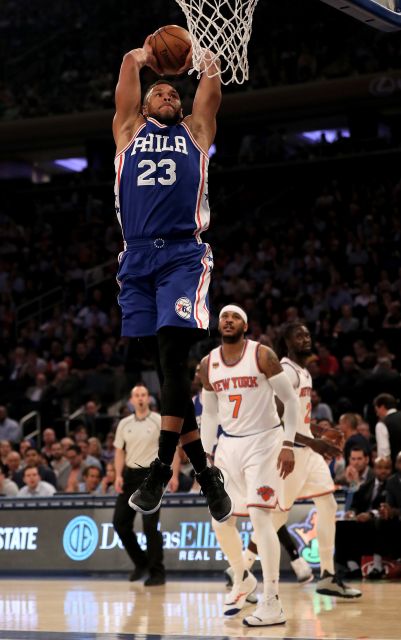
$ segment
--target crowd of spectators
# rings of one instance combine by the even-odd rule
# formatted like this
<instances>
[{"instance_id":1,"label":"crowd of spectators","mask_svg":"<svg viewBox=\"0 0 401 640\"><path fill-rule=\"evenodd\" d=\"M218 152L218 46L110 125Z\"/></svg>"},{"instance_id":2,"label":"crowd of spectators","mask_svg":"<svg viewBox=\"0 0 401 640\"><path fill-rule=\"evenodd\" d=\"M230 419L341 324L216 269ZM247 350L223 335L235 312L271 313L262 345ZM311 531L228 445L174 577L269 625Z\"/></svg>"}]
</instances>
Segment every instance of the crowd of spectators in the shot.
<instances>
[{"instance_id":1,"label":"crowd of spectators","mask_svg":"<svg viewBox=\"0 0 401 640\"><path fill-rule=\"evenodd\" d=\"M113 93L120 60L125 52L142 44L147 35L164 24L185 24L184 15L174 1L153 0L147 4L145 13L141 4L123 0L118 3L118 11L111 0L76 2L61 1L48 6L46 12L38 12L35 5L26 0L7 0L3 3L0 32L7 57L4 63L0 85L0 118L9 119L109 108L113 107ZM250 81L241 87L230 85L228 90L248 90L362 74L397 68L401 66L401 49L397 35L375 32L313 0L296 3L289 1L278 3L259 3L256 9L251 42L249 49ZM188 77L181 82L183 93L192 93L193 81ZM145 72L145 80L152 80L152 74Z\"/></svg>"},{"instance_id":2,"label":"crowd of spectators","mask_svg":"<svg viewBox=\"0 0 401 640\"><path fill-rule=\"evenodd\" d=\"M303 184L294 180L269 185L268 194L259 188L265 177L259 174L236 181L224 178L224 150L218 147L212 162L221 180L211 176L212 228L207 237L214 250L214 266L211 292L212 334L191 351L193 370L203 355L218 343L216 325L219 308L231 301L244 307L250 319L249 337L274 347L284 322L301 320L309 326L315 343L308 367L313 380L312 419L320 425L338 425L345 437L344 453L331 463L332 476L346 494L344 530L338 534L339 561L347 571L360 571L361 548L343 547L341 535L361 537L359 526L365 529L376 577L383 577L383 551L376 534L381 525L393 543L395 555L401 500L396 488L401 471L400 442L394 439L393 425L401 397L401 255L401 181L394 168L358 176L343 170L329 178L311 172ZM114 432L119 420L133 411L127 399L131 386L144 379L153 395L153 409L157 410L159 388L153 366L135 342L120 338L120 318L115 281L116 257L121 249L121 233L113 212L111 175L102 185L91 171L76 178L59 178L50 184L7 189L0 210L0 495L48 496L57 492L114 495ZM120 57L161 23L180 22L176 3L151 2L145 16L136 3L122 1L117 19L110 22L111 1L60 2L48 7L44 16L32 12L28 0L6 0L0 23L0 31L7 32L9 58L0 90L0 116L7 119L110 107ZM284 7L260 2L253 30L250 89L370 72L400 66L400 49L395 38L377 33L365 42L366 29L317 3L291 3L292 25ZM266 135L238 137L233 156L240 165L305 157L305 149L292 147L283 132L266 131ZM40 414L44 440L28 439L20 418L32 411ZM314 151L317 157L330 156L334 147L345 154L356 148L339 134L333 148L322 138ZM188 490L192 484L189 466L183 458L181 487ZM58 303L34 305L34 299L55 290ZM140 25L140 32L129 32L130 24ZM191 92L191 82L185 80L182 90ZM332 23L327 26L321 16L331 15ZM339 20L341 39L332 24ZM383 394L388 397L382 405L376 403ZM269 31L269 52L264 46Z\"/></svg>"},{"instance_id":3,"label":"crowd of spectators","mask_svg":"<svg viewBox=\"0 0 401 640\"><path fill-rule=\"evenodd\" d=\"M348 410L364 414L366 399L385 391L401 398L399 330L401 326L400 182L387 179L351 183L344 177L326 184L318 181L302 190L301 186L266 211L261 194L250 197L249 190L231 191L222 186L215 197L214 224L209 236L214 252L214 268L211 292L212 325L222 304L233 301L243 305L250 318L250 337L274 345L283 322L304 319L314 336L314 358L310 365L316 395L335 419ZM121 235L108 197L81 188L76 198L74 188L61 190L35 192L36 225L25 225L24 214L28 195L21 200L13 216L4 208L0 221L4 239L0 253L0 318L1 322L0 375L0 401L6 408L1 410L0 422L18 420L29 411L40 410L43 427L55 427L55 422L92 400L91 411L106 416L108 407L121 399L152 364L137 355L136 346L120 338L120 315L116 300L117 288L114 281L115 258L121 246ZM64 298L47 313L19 320L20 306L58 284ZM87 270L103 262L109 265L102 272L104 281L93 288L86 285ZM193 366L215 342L216 334L193 349ZM157 395L158 387L149 371L150 392ZM242 224L245 209L247 213L247 225Z\"/></svg>"}]
</instances>

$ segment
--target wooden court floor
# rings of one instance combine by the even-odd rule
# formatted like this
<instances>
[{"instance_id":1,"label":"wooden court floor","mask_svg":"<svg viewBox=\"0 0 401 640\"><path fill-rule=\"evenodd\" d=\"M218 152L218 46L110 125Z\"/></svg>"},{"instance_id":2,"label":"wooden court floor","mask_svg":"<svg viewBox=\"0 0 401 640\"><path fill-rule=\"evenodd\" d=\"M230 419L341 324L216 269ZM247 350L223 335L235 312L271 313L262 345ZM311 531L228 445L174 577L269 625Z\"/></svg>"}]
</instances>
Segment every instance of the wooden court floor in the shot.
<instances>
[{"instance_id":1,"label":"wooden court floor","mask_svg":"<svg viewBox=\"0 0 401 640\"><path fill-rule=\"evenodd\" d=\"M338 600L316 594L313 583L302 587L286 581L281 584L281 596L287 617L287 624L283 626L251 629L242 625L242 616L227 621L222 619L222 607L225 588L222 580L204 580L172 579L163 587L146 588L140 583L130 583L122 579L105 578L37 578L33 579L3 578L0 582L0 639L5 640L98 640L127 639L134 640L180 638L195 640L212 637L219 640L231 638L241 639L264 638L320 640L324 639L393 640L401 638L401 583L362 583L363 595L360 599L348 601Z\"/></svg>"}]
</instances>

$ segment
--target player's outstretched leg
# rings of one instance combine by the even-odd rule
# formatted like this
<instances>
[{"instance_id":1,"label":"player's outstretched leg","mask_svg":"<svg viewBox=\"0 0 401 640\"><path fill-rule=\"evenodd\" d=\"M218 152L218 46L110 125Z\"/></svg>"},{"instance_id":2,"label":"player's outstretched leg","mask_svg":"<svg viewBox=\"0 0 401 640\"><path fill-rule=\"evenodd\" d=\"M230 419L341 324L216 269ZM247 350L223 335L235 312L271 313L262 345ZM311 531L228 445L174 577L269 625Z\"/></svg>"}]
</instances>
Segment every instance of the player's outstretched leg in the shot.
<instances>
[{"instance_id":1,"label":"player's outstretched leg","mask_svg":"<svg viewBox=\"0 0 401 640\"><path fill-rule=\"evenodd\" d=\"M271 515L268 511L261 508L251 507L249 510L250 516L254 529L256 542L258 546L262 568L263 578L263 598L251 615L244 618L243 624L250 627L269 626L284 624L286 620L278 594L280 554L280 545L277 534L274 527Z\"/></svg>"},{"instance_id":2,"label":"player's outstretched leg","mask_svg":"<svg viewBox=\"0 0 401 640\"><path fill-rule=\"evenodd\" d=\"M147 514L153 513L160 507L162 499L172 474L171 465L180 437L184 449L194 468L203 492L206 497L212 517L219 521L223 521L230 517L233 509L232 503L225 489L222 475L216 467L209 468L201 441L190 393L191 384L188 368L188 356L190 348L194 341L195 335L193 331L172 327L162 327L158 333L158 348L162 386L161 402L162 412L162 423L159 444L158 456L151 466L149 474L143 483L131 497L129 501L130 506L137 511Z\"/></svg>"},{"instance_id":3,"label":"player's outstretched leg","mask_svg":"<svg viewBox=\"0 0 401 640\"><path fill-rule=\"evenodd\" d=\"M335 572L334 561L335 533L335 519L337 508L337 504L333 495L329 494L327 495L314 498L314 502L317 510L317 537L319 550L321 569L321 576L316 588L316 592L322 595L326 595L348 599L360 597L362 593L360 590L350 587L343 582Z\"/></svg>"},{"instance_id":4,"label":"player's outstretched leg","mask_svg":"<svg viewBox=\"0 0 401 640\"><path fill-rule=\"evenodd\" d=\"M257 587L257 581L254 575L249 571L245 570L243 562L242 551L242 541L236 526L236 517L232 517L223 523L212 520L212 524L218 541L221 548L229 560L233 573L233 584L232 588L225 598L224 605L224 617L227 618L233 617L239 613L254 594Z\"/></svg>"}]
</instances>

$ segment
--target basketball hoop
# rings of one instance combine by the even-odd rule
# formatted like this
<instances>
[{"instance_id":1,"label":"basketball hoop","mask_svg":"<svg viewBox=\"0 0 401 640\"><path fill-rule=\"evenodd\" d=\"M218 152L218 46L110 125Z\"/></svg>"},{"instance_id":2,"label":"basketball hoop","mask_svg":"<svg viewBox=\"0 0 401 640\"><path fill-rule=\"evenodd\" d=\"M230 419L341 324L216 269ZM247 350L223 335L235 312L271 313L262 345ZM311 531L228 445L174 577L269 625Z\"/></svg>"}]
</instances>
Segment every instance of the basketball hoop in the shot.
<instances>
[{"instance_id":1,"label":"basketball hoop","mask_svg":"<svg viewBox=\"0 0 401 640\"><path fill-rule=\"evenodd\" d=\"M186 16L188 29L191 37L193 53L193 68L190 72L197 71L199 78L203 72L209 77L220 75L222 83L226 85L232 83L242 84L249 78L249 69L247 55L247 50L252 28L252 19L258 0L176 0ZM211 55L206 52L211 51Z\"/></svg>"}]
</instances>

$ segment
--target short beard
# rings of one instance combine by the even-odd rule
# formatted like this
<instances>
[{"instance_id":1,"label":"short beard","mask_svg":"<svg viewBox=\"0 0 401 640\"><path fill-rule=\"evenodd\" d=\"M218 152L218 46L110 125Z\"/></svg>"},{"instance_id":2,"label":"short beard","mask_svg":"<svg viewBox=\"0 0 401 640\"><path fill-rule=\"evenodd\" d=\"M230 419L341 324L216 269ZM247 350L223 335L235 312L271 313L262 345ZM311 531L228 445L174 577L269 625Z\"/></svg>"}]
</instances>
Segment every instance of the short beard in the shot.
<instances>
[{"instance_id":1,"label":"short beard","mask_svg":"<svg viewBox=\"0 0 401 640\"><path fill-rule=\"evenodd\" d=\"M163 124L167 126L172 126L177 124L182 120L181 116L179 112L176 113L170 116L158 116L150 114L149 113L150 117L154 117L160 124Z\"/></svg>"},{"instance_id":2,"label":"short beard","mask_svg":"<svg viewBox=\"0 0 401 640\"><path fill-rule=\"evenodd\" d=\"M312 353L312 349L310 348L311 349L297 351L296 354L299 357L304 357L302 358L309 357Z\"/></svg>"},{"instance_id":3,"label":"short beard","mask_svg":"<svg viewBox=\"0 0 401 640\"><path fill-rule=\"evenodd\" d=\"M230 344L234 344L240 341L244 334L242 332L238 332L237 334L231 335L226 336L222 335L222 342L225 343Z\"/></svg>"}]
</instances>

